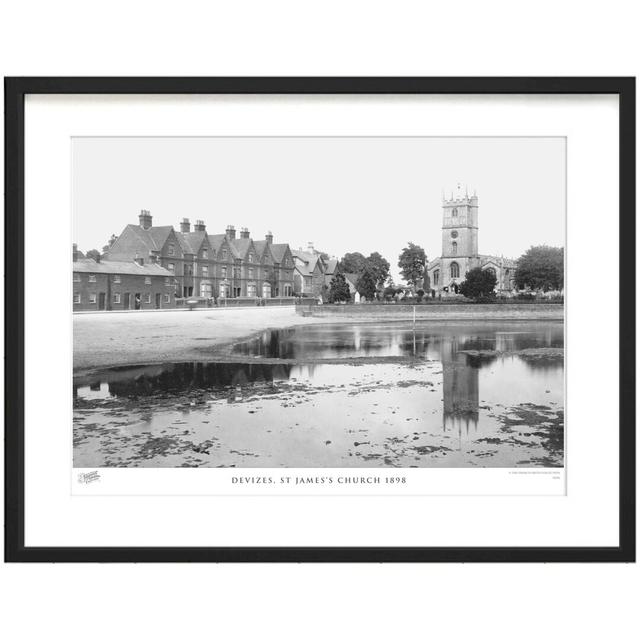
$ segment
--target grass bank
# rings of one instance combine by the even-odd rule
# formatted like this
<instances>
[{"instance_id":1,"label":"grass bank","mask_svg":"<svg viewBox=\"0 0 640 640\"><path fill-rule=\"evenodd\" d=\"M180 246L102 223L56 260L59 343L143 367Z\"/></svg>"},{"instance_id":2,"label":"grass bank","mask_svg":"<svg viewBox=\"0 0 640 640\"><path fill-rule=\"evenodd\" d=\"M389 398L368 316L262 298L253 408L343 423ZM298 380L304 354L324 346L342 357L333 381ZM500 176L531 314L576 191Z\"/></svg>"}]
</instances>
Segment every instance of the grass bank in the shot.
<instances>
[{"instance_id":1,"label":"grass bank","mask_svg":"<svg viewBox=\"0 0 640 640\"><path fill-rule=\"evenodd\" d=\"M412 318L415 312L416 319L425 320L562 320L564 316L564 305L555 303L504 303L500 304L423 304L419 305L401 304L367 304L333 305L329 304L310 307L299 307L296 311L300 314L308 314L313 318L323 318L327 321L343 321L347 320L362 321L383 321L404 320Z\"/></svg>"}]
</instances>

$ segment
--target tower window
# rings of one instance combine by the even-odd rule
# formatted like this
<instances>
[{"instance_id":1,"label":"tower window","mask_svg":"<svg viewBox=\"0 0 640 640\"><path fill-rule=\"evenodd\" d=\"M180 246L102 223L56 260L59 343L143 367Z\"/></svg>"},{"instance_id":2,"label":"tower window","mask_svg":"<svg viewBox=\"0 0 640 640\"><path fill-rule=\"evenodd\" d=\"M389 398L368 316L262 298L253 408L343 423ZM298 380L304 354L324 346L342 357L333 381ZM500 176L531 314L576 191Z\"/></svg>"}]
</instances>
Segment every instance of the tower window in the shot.
<instances>
[{"instance_id":1,"label":"tower window","mask_svg":"<svg viewBox=\"0 0 640 640\"><path fill-rule=\"evenodd\" d=\"M453 208L452 211L452 217L456 217L458 216L458 212L457 208Z\"/></svg>"},{"instance_id":2,"label":"tower window","mask_svg":"<svg viewBox=\"0 0 640 640\"><path fill-rule=\"evenodd\" d=\"M460 270L459 266L457 262L452 262L450 266L450 277L453 278L458 278L460 274Z\"/></svg>"},{"instance_id":3,"label":"tower window","mask_svg":"<svg viewBox=\"0 0 640 640\"><path fill-rule=\"evenodd\" d=\"M452 255L457 255L457 251L458 247L456 240L451 243L451 251Z\"/></svg>"},{"instance_id":4,"label":"tower window","mask_svg":"<svg viewBox=\"0 0 640 640\"><path fill-rule=\"evenodd\" d=\"M438 285L439 283L439 278L440 274L439 270L435 270L433 273L433 283L434 285Z\"/></svg>"}]
</instances>

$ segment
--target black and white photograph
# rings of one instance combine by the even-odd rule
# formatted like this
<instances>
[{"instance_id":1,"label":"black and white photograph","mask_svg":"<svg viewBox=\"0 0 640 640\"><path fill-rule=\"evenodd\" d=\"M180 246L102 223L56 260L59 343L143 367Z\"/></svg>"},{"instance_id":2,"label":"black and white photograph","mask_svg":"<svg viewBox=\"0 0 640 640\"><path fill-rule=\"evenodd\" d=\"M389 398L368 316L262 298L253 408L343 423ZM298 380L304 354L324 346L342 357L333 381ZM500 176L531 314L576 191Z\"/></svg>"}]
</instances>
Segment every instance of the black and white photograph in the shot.
<instances>
[{"instance_id":1,"label":"black and white photograph","mask_svg":"<svg viewBox=\"0 0 640 640\"><path fill-rule=\"evenodd\" d=\"M73 466L78 469L127 468L381 469L440 468L563 469L569 452L565 448L565 304L566 138L559 137L74 137L71 146L73 322Z\"/></svg>"}]
</instances>

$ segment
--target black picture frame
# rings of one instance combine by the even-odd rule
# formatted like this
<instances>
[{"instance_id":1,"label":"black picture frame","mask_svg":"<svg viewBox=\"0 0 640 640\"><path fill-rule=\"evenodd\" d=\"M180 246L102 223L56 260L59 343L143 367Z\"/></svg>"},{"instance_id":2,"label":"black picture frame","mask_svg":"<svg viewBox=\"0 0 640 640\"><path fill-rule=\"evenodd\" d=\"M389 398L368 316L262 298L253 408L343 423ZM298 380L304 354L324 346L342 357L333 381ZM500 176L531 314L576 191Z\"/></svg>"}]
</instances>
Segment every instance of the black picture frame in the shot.
<instances>
[{"instance_id":1,"label":"black picture frame","mask_svg":"<svg viewBox=\"0 0 640 640\"><path fill-rule=\"evenodd\" d=\"M221 77L5 77L5 468L5 561L12 562L635 562L635 132L635 78L625 77ZM619 545L607 547L205 547L26 547L24 537L24 321L24 165L25 143L24 108L26 94L490 94L616 94L619 99L620 262L619 267L620 308L619 342L620 410L619 433Z\"/></svg>"}]
</instances>

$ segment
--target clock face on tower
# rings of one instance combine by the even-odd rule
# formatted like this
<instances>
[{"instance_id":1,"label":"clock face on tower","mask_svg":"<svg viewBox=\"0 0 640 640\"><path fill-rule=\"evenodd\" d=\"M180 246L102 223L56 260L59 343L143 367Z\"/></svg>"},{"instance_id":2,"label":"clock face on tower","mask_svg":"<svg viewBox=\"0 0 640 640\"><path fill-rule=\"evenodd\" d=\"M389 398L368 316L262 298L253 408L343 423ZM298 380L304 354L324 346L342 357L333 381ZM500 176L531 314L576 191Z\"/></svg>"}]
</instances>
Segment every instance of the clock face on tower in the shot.
<instances>
[{"instance_id":1,"label":"clock face on tower","mask_svg":"<svg viewBox=\"0 0 640 640\"><path fill-rule=\"evenodd\" d=\"M453 238L457 238L458 236L458 232L454 230L454 231L451 232L451 237Z\"/></svg>"}]
</instances>

